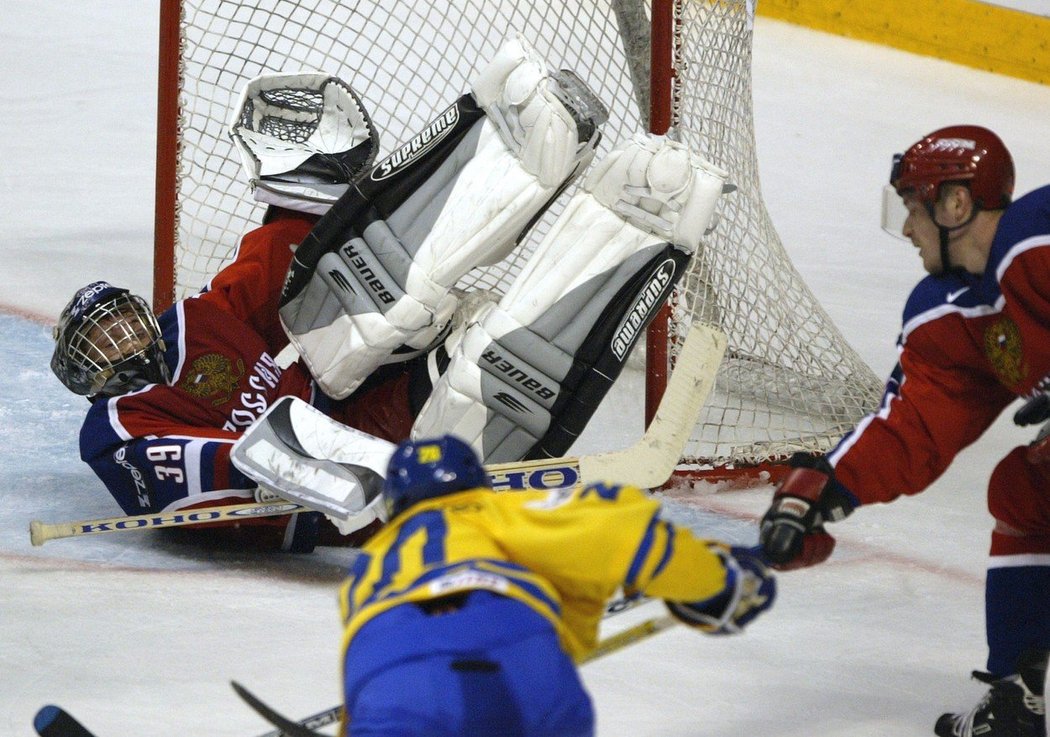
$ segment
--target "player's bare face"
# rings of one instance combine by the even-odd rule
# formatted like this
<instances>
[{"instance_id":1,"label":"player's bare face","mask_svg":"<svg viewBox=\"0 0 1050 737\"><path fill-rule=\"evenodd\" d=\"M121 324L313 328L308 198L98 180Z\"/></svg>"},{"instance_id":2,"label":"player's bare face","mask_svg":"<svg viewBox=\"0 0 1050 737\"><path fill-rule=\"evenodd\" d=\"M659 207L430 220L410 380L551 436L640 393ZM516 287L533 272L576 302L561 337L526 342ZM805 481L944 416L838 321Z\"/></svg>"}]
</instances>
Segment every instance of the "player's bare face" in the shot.
<instances>
[{"instance_id":1,"label":"player's bare face","mask_svg":"<svg viewBox=\"0 0 1050 737\"><path fill-rule=\"evenodd\" d=\"M925 270L931 274L938 274L944 271L940 251L939 229L924 205L915 194L905 194L902 199L908 214L905 220L902 230L903 235L917 248Z\"/></svg>"}]
</instances>

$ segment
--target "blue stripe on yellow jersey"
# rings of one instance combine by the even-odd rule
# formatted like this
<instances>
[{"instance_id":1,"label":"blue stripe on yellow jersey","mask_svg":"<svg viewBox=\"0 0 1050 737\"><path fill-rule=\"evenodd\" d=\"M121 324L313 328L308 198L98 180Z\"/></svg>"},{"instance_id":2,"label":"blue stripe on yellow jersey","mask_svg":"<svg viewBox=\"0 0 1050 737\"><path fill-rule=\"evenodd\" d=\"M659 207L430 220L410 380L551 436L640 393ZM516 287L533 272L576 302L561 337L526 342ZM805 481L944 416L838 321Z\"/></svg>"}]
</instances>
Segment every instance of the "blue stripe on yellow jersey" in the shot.
<instances>
[{"instance_id":1,"label":"blue stripe on yellow jersey","mask_svg":"<svg viewBox=\"0 0 1050 737\"><path fill-rule=\"evenodd\" d=\"M498 493L488 489L475 489L424 501L394 519L365 545L340 593L345 628L344 648L363 625L393 607L407 603L427 601L471 590L487 590L521 601L552 623L565 650L577 659L594 647L605 603L619 588L683 602L705 599L718 594L725 586L725 571L720 558L711 550L714 543L696 537L688 530L661 520L659 503L635 487L597 484L575 490Z\"/></svg>"}]
</instances>

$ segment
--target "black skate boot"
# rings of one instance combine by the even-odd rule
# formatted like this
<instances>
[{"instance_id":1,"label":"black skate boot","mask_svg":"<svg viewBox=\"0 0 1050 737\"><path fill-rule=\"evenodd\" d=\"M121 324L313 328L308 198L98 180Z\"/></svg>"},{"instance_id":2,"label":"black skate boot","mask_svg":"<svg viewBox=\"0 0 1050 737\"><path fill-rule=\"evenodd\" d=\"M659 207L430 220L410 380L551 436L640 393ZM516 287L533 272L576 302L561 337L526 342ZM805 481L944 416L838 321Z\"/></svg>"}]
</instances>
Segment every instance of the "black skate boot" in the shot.
<instances>
[{"instance_id":1,"label":"black skate boot","mask_svg":"<svg viewBox=\"0 0 1050 737\"><path fill-rule=\"evenodd\" d=\"M934 732L939 737L1046 737L1044 684L1050 651L1028 651L1019 658L1018 673L998 679L987 673L975 671L973 677L990 685L990 690L972 710L965 714L944 714L937 720Z\"/></svg>"}]
</instances>

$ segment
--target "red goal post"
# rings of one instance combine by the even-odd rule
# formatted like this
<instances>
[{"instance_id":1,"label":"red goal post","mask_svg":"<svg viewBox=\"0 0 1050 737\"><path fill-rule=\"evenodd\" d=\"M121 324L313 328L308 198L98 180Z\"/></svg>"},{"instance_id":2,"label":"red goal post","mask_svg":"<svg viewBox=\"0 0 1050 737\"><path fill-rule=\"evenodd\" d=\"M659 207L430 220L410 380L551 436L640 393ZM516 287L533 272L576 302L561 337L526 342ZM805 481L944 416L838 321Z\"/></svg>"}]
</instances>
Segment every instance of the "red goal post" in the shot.
<instances>
[{"instance_id":1,"label":"red goal post","mask_svg":"<svg viewBox=\"0 0 1050 737\"><path fill-rule=\"evenodd\" d=\"M713 392L690 439L678 475L716 477L765 469L797 450L824 451L878 402L882 385L842 336L795 270L767 214L760 191L752 120L751 45L754 29L754 0L461 0L446 3L427 0L161 0L154 305L159 309L197 290L232 257L241 234L258 223L262 210L251 198L225 127L244 82L260 73L312 68L342 77L358 90L380 132L382 156L412 135L469 86L469 81L510 34L521 33L555 68L569 68L581 76L611 110L599 154L643 127L679 140L727 171L738 190L720 200L717 228L705 240L671 304L653 324L646 341L645 381L647 420L661 396L676 350L695 315L726 333L730 344ZM503 263L470 273L461 288L503 292L561 208L556 203L515 253Z\"/></svg>"}]
</instances>

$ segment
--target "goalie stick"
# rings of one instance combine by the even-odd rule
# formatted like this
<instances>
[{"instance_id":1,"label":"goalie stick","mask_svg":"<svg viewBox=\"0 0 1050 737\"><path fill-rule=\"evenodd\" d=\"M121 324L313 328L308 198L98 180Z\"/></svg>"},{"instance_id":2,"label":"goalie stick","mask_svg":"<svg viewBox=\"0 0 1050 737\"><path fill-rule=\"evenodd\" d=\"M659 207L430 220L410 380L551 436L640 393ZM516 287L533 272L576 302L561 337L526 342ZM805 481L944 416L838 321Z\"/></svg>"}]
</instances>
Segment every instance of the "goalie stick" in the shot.
<instances>
[{"instance_id":1,"label":"goalie stick","mask_svg":"<svg viewBox=\"0 0 1050 737\"><path fill-rule=\"evenodd\" d=\"M726 336L715 328L698 323L692 323L654 417L641 439L625 449L588 455L494 464L486 467L495 490L549 489L569 487L601 480L609 480L642 488L657 488L667 481L679 459L701 408L713 388L717 371L726 348ZM30 523L31 542L36 547L51 539L130 530L155 529L249 517L282 515L307 509L299 504L250 503L166 513L159 513L74 522L46 523L36 520Z\"/></svg>"}]
</instances>

